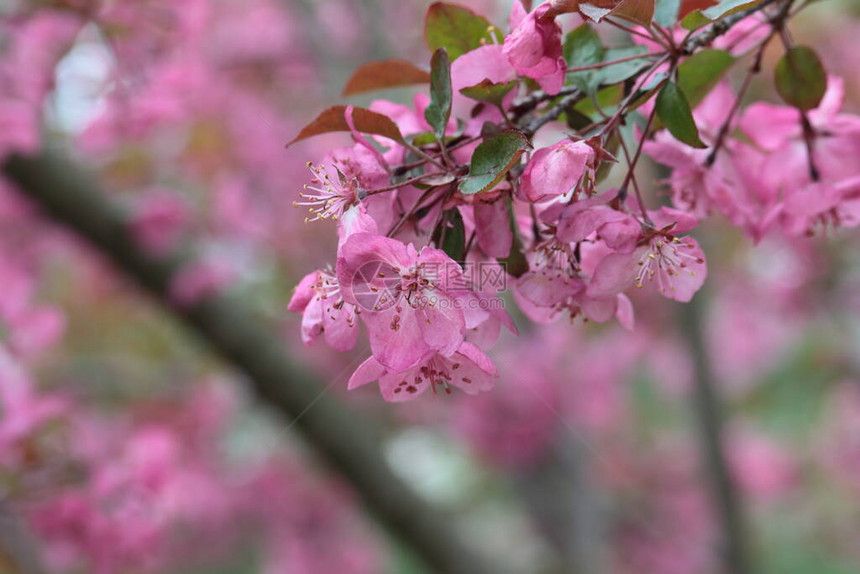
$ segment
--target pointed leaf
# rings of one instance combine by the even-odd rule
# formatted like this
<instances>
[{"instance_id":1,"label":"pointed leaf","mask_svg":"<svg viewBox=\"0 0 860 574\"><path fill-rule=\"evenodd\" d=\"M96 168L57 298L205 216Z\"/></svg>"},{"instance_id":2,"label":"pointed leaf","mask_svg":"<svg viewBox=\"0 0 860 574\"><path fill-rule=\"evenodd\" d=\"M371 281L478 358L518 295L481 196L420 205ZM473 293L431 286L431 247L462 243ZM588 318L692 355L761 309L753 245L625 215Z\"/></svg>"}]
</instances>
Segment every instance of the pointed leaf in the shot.
<instances>
[{"instance_id":1,"label":"pointed leaf","mask_svg":"<svg viewBox=\"0 0 860 574\"><path fill-rule=\"evenodd\" d=\"M451 113L452 95L450 61L445 48L439 48L434 52L431 62L431 102L425 110L425 118L434 131L438 138L442 138L445 133L448 121Z\"/></svg>"},{"instance_id":2,"label":"pointed leaf","mask_svg":"<svg viewBox=\"0 0 860 574\"><path fill-rule=\"evenodd\" d=\"M468 52L493 41L489 31L492 26L485 18L462 6L441 2L436 2L429 7L425 20L424 32L426 43L430 50L434 51L440 48L446 48L451 61Z\"/></svg>"},{"instance_id":3,"label":"pointed leaf","mask_svg":"<svg viewBox=\"0 0 860 574\"><path fill-rule=\"evenodd\" d=\"M775 71L775 82L777 91L785 102L801 110L806 111L817 108L823 98L827 88L827 73L816 52L807 46L794 46L788 50L778 62Z\"/></svg>"},{"instance_id":4,"label":"pointed leaf","mask_svg":"<svg viewBox=\"0 0 860 574\"><path fill-rule=\"evenodd\" d=\"M345 117L347 106L338 105L327 109L317 116L311 123L304 127L298 135L288 143L287 147L305 139L321 134L334 132L351 131ZM401 143L405 141L396 124L387 116L362 108L355 107L353 111L353 119L356 129L361 132L385 137Z\"/></svg>"},{"instance_id":5,"label":"pointed leaf","mask_svg":"<svg viewBox=\"0 0 860 574\"><path fill-rule=\"evenodd\" d=\"M529 271L529 264L523 252L523 243L520 235L513 208L513 200L508 200L508 211L510 224L512 232L512 241L510 251L507 257L497 260L503 267L507 273L516 278L520 277Z\"/></svg>"},{"instance_id":6,"label":"pointed leaf","mask_svg":"<svg viewBox=\"0 0 860 574\"><path fill-rule=\"evenodd\" d=\"M465 225L459 209L455 208L445 211L442 219L432 234L432 240L437 247L443 250L452 260L463 263L466 241Z\"/></svg>"},{"instance_id":7,"label":"pointed leaf","mask_svg":"<svg viewBox=\"0 0 860 574\"><path fill-rule=\"evenodd\" d=\"M692 11L681 20L681 27L690 31L695 31L703 27L712 23L712 21L705 16L699 11Z\"/></svg>"},{"instance_id":8,"label":"pointed leaf","mask_svg":"<svg viewBox=\"0 0 860 574\"><path fill-rule=\"evenodd\" d=\"M522 133L514 131L506 131L499 135L485 141L476 148L471 158L469 175L462 181L459 187L461 194L474 194L486 191L495 187L518 161L523 152L531 147L529 141Z\"/></svg>"},{"instance_id":9,"label":"pointed leaf","mask_svg":"<svg viewBox=\"0 0 860 574\"><path fill-rule=\"evenodd\" d=\"M670 81L665 84L658 95L656 101L656 109L658 117L676 139L693 147L700 148L708 147L700 140L698 129L693 118L690 106L681 88L675 83Z\"/></svg>"},{"instance_id":10,"label":"pointed leaf","mask_svg":"<svg viewBox=\"0 0 860 574\"><path fill-rule=\"evenodd\" d=\"M678 73L678 83L685 95L690 105L694 109L710 92L719 82L736 59L726 51L714 49L707 49L696 53L679 66Z\"/></svg>"},{"instance_id":11,"label":"pointed leaf","mask_svg":"<svg viewBox=\"0 0 860 574\"><path fill-rule=\"evenodd\" d=\"M394 59L390 60L372 62L360 67L347 82L342 95L347 96L363 92L430 82L430 74L426 71L407 61Z\"/></svg>"},{"instance_id":12,"label":"pointed leaf","mask_svg":"<svg viewBox=\"0 0 860 574\"><path fill-rule=\"evenodd\" d=\"M479 84L461 89L460 93L469 98L480 102L487 103L497 106L501 105L504 99L513 89L517 84L516 80L506 83L501 83L497 84L485 79Z\"/></svg>"},{"instance_id":13,"label":"pointed leaf","mask_svg":"<svg viewBox=\"0 0 860 574\"><path fill-rule=\"evenodd\" d=\"M612 15L622 18L645 27L650 26L654 16L656 0L624 0L612 11Z\"/></svg>"},{"instance_id":14,"label":"pointed leaf","mask_svg":"<svg viewBox=\"0 0 860 574\"><path fill-rule=\"evenodd\" d=\"M589 24L583 24L566 35L563 47L563 54L569 68L583 67L597 64L603 61L605 50L599 35L593 30ZM586 93L591 93L599 87L599 82L593 69L570 73L569 76L573 84Z\"/></svg>"}]
</instances>

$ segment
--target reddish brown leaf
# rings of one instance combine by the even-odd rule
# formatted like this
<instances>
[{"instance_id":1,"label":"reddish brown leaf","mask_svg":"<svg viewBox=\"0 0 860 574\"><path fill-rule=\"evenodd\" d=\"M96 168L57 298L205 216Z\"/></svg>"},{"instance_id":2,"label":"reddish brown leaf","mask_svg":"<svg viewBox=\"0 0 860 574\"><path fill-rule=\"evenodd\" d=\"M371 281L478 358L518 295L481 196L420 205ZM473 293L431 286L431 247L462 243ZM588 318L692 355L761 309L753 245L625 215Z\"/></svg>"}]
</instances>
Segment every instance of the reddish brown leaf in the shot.
<instances>
[{"instance_id":1,"label":"reddish brown leaf","mask_svg":"<svg viewBox=\"0 0 860 574\"><path fill-rule=\"evenodd\" d=\"M682 0L682 2L679 10L678 21L682 20L690 13L697 10L704 10L714 6L720 3L716 0Z\"/></svg>"},{"instance_id":2,"label":"reddish brown leaf","mask_svg":"<svg viewBox=\"0 0 860 574\"><path fill-rule=\"evenodd\" d=\"M345 117L347 106L339 105L328 108L318 115L316 119L302 129L300 133L286 145L288 147L299 141L318 135L326 133L345 131L351 131ZM360 132L382 136L400 142L405 141L396 124L387 116L362 108L354 107L352 116L355 127Z\"/></svg>"},{"instance_id":3,"label":"reddish brown leaf","mask_svg":"<svg viewBox=\"0 0 860 574\"><path fill-rule=\"evenodd\" d=\"M656 0L623 0L612 10L611 14L646 27L650 25L654 15Z\"/></svg>"},{"instance_id":4,"label":"reddish brown leaf","mask_svg":"<svg viewBox=\"0 0 860 574\"><path fill-rule=\"evenodd\" d=\"M599 23L604 17L611 15L645 26L650 25L654 15L656 0L591 0L587 2L577 2L579 11L588 18ZM570 0L558 0L558 3L567 8L574 3Z\"/></svg>"},{"instance_id":5,"label":"reddish brown leaf","mask_svg":"<svg viewBox=\"0 0 860 574\"><path fill-rule=\"evenodd\" d=\"M360 67L348 81L342 95L347 96L363 92L422 83L430 83L430 73L405 60L391 60L373 62Z\"/></svg>"}]
</instances>

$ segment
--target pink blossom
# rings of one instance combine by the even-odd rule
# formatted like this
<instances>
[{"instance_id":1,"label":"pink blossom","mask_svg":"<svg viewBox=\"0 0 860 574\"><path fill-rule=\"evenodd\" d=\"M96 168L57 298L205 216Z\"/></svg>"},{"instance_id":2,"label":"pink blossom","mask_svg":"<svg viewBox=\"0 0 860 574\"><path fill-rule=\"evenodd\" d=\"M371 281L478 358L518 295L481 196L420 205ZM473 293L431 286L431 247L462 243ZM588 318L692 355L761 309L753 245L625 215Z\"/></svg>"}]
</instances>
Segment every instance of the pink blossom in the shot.
<instances>
[{"instance_id":1,"label":"pink blossom","mask_svg":"<svg viewBox=\"0 0 860 574\"><path fill-rule=\"evenodd\" d=\"M378 380L381 393L385 400L391 402L401 402L411 400L431 388L436 394L440 388L446 393L450 393L453 386L469 394L475 394L492 389L497 372L491 360L475 346L464 341L450 357L437 353L409 368L399 372L388 369L374 357L369 358L359 366L350 379L348 388L353 389Z\"/></svg>"},{"instance_id":2,"label":"pink blossom","mask_svg":"<svg viewBox=\"0 0 860 574\"><path fill-rule=\"evenodd\" d=\"M540 149L533 154L524 171L521 180L520 191L529 201L536 202L564 195L575 189L595 157L593 149L583 141L576 141L564 140L552 146Z\"/></svg>"},{"instance_id":3,"label":"pink blossom","mask_svg":"<svg viewBox=\"0 0 860 574\"><path fill-rule=\"evenodd\" d=\"M341 248L336 269L342 295L346 301L361 308L361 318L368 327L373 355L382 364L396 372L410 368L438 352L446 356L455 352L463 341L465 330L473 326L467 320L472 316L463 312L475 298L463 276L460 266L440 250L425 246L419 253L412 244L406 245L396 240L366 233L358 233L351 236Z\"/></svg>"},{"instance_id":4,"label":"pink blossom","mask_svg":"<svg viewBox=\"0 0 860 574\"><path fill-rule=\"evenodd\" d=\"M346 351L353 348L357 340L358 331L355 306L344 301L335 274L327 271L314 271L304 277L298 285L288 305L290 311L303 313L302 320L302 340L307 345L313 344L320 333L323 335L327 344L335 350Z\"/></svg>"},{"instance_id":5,"label":"pink blossom","mask_svg":"<svg viewBox=\"0 0 860 574\"><path fill-rule=\"evenodd\" d=\"M489 44L466 53L455 60L451 65L452 90L457 93L464 88L475 86L486 80L496 84L509 82L516 79L516 71L511 65L505 56L503 45Z\"/></svg>"},{"instance_id":6,"label":"pink blossom","mask_svg":"<svg viewBox=\"0 0 860 574\"><path fill-rule=\"evenodd\" d=\"M519 74L536 80L548 94L557 94L565 83L566 63L562 55L561 28L548 13L551 7L549 2L539 6L522 20L505 40L503 52Z\"/></svg>"},{"instance_id":7,"label":"pink blossom","mask_svg":"<svg viewBox=\"0 0 860 574\"><path fill-rule=\"evenodd\" d=\"M530 270L515 282L514 295L521 309L534 321L541 323L550 323L566 311L574 318L581 315L595 322L604 322L616 317L626 328L631 329L633 325L632 307L628 299L621 293L629 284L615 290L599 293L592 290L588 272L579 265L570 246L553 239L536 247L530 254Z\"/></svg>"},{"instance_id":8,"label":"pink blossom","mask_svg":"<svg viewBox=\"0 0 860 574\"><path fill-rule=\"evenodd\" d=\"M707 273L704 254L695 239L688 236L680 237L676 234L687 231L697 224L696 220L682 212L667 208L649 214L659 228L650 234L646 241L631 254L615 253L606 256L596 267L588 292L591 296L605 296L622 291L632 284L640 288L648 284L654 285L658 292L668 298L687 303L704 283Z\"/></svg>"},{"instance_id":9,"label":"pink blossom","mask_svg":"<svg viewBox=\"0 0 860 574\"><path fill-rule=\"evenodd\" d=\"M507 202L503 197L491 202L478 201L474 205L475 231L478 245L485 254L491 257L500 258L507 257L510 252L513 238L507 206Z\"/></svg>"},{"instance_id":10,"label":"pink blossom","mask_svg":"<svg viewBox=\"0 0 860 574\"><path fill-rule=\"evenodd\" d=\"M565 242L582 242L594 234L606 244L610 249L620 252L629 252L633 251L641 234L641 225L632 217L628 214L613 208L608 203L609 195L584 199L572 203L563 210L559 216L556 233L558 239Z\"/></svg>"}]
</instances>

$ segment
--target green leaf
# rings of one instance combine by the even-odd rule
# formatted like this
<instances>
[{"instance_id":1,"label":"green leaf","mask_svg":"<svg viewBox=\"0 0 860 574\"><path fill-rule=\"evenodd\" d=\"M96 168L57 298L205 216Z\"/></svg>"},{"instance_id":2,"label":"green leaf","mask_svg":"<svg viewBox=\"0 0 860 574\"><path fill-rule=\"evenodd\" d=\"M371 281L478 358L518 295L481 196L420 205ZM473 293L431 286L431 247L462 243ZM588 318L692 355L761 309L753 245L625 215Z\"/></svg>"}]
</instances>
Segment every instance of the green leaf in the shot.
<instances>
[{"instance_id":1,"label":"green leaf","mask_svg":"<svg viewBox=\"0 0 860 574\"><path fill-rule=\"evenodd\" d=\"M621 141L622 136L619 130L616 129L608 136L603 147L605 151L613 155L617 154ZM603 161L600 164L595 173L595 185L602 183L609 175L616 163L612 161Z\"/></svg>"},{"instance_id":2,"label":"green leaf","mask_svg":"<svg viewBox=\"0 0 860 574\"><path fill-rule=\"evenodd\" d=\"M430 82L430 74L425 70L419 68L410 62L403 60L386 60L384 61L372 62L360 67L347 82L342 95L347 96L368 91Z\"/></svg>"},{"instance_id":3,"label":"green leaf","mask_svg":"<svg viewBox=\"0 0 860 574\"><path fill-rule=\"evenodd\" d=\"M713 22L705 16L699 11L693 11L688 14L682 19L681 24L682 27L690 31L695 31Z\"/></svg>"},{"instance_id":4,"label":"green leaf","mask_svg":"<svg viewBox=\"0 0 860 574\"><path fill-rule=\"evenodd\" d=\"M576 104L575 109L584 114L596 119L598 107L605 112L615 109L624 98L624 88L621 83L601 89L590 97L582 100Z\"/></svg>"},{"instance_id":5,"label":"green leaf","mask_svg":"<svg viewBox=\"0 0 860 574\"><path fill-rule=\"evenodd\" d=\"M518 227L513 209L513 201L509 199L508 206L508 211L510 224L512 232L512 242L510 251L507 257L498 259L497 260L504 268L507 273L516 278L520 277L526 273L530 267L523 251L523 243L520 237Z\"/></svg>"},{"instance_id":6,"label":"green leaf","mask_svg":"<svg viewBox=\"0 0 860 574\"><path fill-rule=\"evenodd\" d=\"M712 49L706 49L696 53L680 65L678 69L678 84L684 94L691 109L695 109L717 84L736 60L731 54L722 50ZM659 119L653 126L654 130L661 129L664 125Z\"/></svg>"},{"instance_id":7,"label":"green leaf","mask_svg":"<svg viewBox=\"0 0 860 574\"><path fill-rule=\"evenodd\" d=\"M452 94L450 66L450 61L445 48L439 48L434 52L431 62L431 84L430 88L431 102L425 110L425 118L439 139L443 138L451 114Z\"/></svg>"},{"instance_id":8,"label":"green leaf","mask_svg":"<svg viewBox=\"0 0 860 574\"><path fill-rule=\"evenodd\" d=\"M560 119L564 120L567 126L574 131L578 132L594 123L591 117L578 110L572 106L568 106Z\"/></svg>"},{"instance_id":9,"label":"green leaf","mask_svg":"<svg viewBox=\"0 0 860 574\"><path fill-rule=\"evenodd\" d=\"M662 72L653 75L646 85L642 86L634 96L628 107L629 112L637 109L650 100L663 86L667 82L669 78L668 74ZM654 123L653 130L660 129L660 121L658 116Z\"/></svg>"},{"instance_id":10,"label":"green leaf","mask_svg":"<svg viewBox=\"0 0 860 574\"><path fill-rule=\"evenodd\" d=\"M823 98L827 88L827 73L816 52L807 46L794 46L787 51L779 61L775 69L775 82L777 91L785 102L801 110L806 111L817 108Z\"/></svg>"},{"instance_id":11,"label":"green leaf","mask_svg":"<svg viewBox=\"0 0 860 574\"><path fill-rule=\"evenodd\" d=\"M441 249L452 259L461 263L463 262L466 242L466 236L464 222L458 208L454 208L444 212L442 219L432 234L432 240L437 247Z\"/></svg>"},{"instance_id":12,"label":"green leaf","mask_svg":"<svg viewBox=\"0 0 860 574\"><path fill-rule=\"evenodd\" d=\"M643 69L651 65L652 61L646 58L642 58L607 66L596 71L595 75L600 85L609 85L622 82L628 79ZM643 46L632 46L628 47L610 49L606 50L602 62L609 62L633 56L637 56L647 53L648 49Z\"/></svg>"},{"instance_id":13,"label":"green leaf","mask_svg":"<svg viewBox=\"0 0 860 574\"><path fill-rule=\"evenodd\" d=\"M694 109L720 81L730 66L735 62L735 58L726 51L714 49L707 49L696 53L678 67L678 83L685 95L690 105Z\"/></svg>"},{"instance_id":14,"label":"green leaf","mask_svg":"<svg viewBox=\"0 0 860 574\"><path fill-rule=\"evenodd\" d=\"M569 68L577 68L597 64L603 61L605 50L601 40L597 33L593 30L589 24L583 24L568 34L565 39L563 47L563 54ZM600 83L594 70L588 70L569 74L572 83L584 92L591 93L597 89Z\"/></svg>"},{"instance_id":15,"label":"green leaf","mask_svg":"<svg viewBox=\"0 0 860 574\"><path fill-rule=\"evenodd\" d=\"M469 98L480 102L500 106L503 100L514 88L517 84L517 81L496 84L485 79L479 84L461 89L460 93Z\"/></svg>"},{"instance_id":16,"label":"green leaf","mask_svg":"<svg viewBox=\"0 0 860 574\"><path fill-rule=\"evenodd\" d=\"M432 51L445 47L452 61L462 55L479 47L485 43L492 43L493 39L489 31L492 26L489 21L466 8L453 4L441 2L436 2L429 7L425 20L424 34L427 45Z\"/></svg>"},{"instance_id":17,"label":"green leaf","mask_svg":"<svg viewBox=\"0 0 860 574\"><path fill-rule=\"evenodd\" d=\"M503 179L506 174L518 161L523 152L531 147L529 141L522 133L514 131L506 131L499 135L485 141L476 148L471 158L469 175L461 181L459 188L462 194L476 194L492 189Z\"/></svg>"},{"instance_id":18,"label":"green leaf","mask_svg":"<svg viewBox=\"0 0 860 574\"><path fill-rule=\"evenodd\" d=\"M656 111L659 118L673 136L680 141L696 148L703 148L708 147L700 140L698 129L692 115L692 111L683 91L676 83L669 81L662 88L656 99Z\"/></svg>"}]
</instances>

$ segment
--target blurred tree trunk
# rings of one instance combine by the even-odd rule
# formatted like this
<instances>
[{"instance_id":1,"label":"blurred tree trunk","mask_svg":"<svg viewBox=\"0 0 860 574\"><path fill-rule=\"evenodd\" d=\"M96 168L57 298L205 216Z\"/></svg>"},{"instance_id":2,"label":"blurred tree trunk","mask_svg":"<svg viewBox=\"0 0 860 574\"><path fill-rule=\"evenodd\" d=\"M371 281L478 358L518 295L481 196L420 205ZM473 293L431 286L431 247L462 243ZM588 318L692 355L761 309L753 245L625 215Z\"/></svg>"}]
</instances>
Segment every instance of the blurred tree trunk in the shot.
<instances>
[{"instance_id":1,"label":"blurred tree trunk","mask_svg":"<svg viewBox=\"0 0 860 574\"><path fill-rule=\"evenodd\" d=\"M584 574L600 574L605 572L604 540L606 532L605 505L589 471L589 453L582 440L571 432L564 432L553 449L545 459L518 474L518 488L544 538L553 546L562 562L562 571Z\"/></svg>"},{"instance_id":2,"label":"blurred tree trunk","mask_svg":"<svg viewBox=\"0 0 860 574\"><path fill-rule=\"evenodd\" d=\"M729 574L752 574L747 528L743 515L740 495L732 476L725 450L724 413L707 350L704 333L707 293L704 289L689 303L679 307L679 321L682 334L689 344L694 365L695 384L693 391L693 406L700 438L703 470L709 480L712 503L715 515L719 521L721 534L721 550L725 571Z\"/></svg>"}]
</instances>

